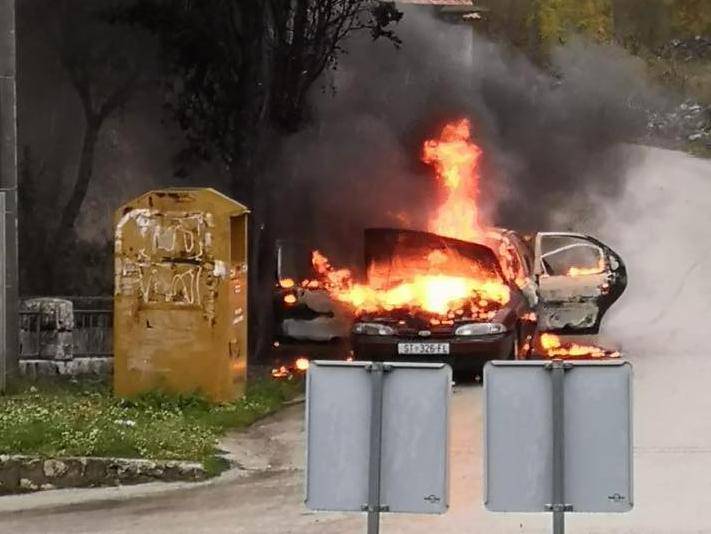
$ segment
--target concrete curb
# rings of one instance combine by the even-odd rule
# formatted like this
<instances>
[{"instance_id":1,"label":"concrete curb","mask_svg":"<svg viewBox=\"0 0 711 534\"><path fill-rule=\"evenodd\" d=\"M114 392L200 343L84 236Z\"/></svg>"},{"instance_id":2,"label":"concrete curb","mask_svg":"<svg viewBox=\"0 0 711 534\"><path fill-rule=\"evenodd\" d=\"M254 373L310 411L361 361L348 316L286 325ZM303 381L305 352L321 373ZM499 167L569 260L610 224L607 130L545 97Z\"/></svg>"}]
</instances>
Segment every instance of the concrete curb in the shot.
<instances>
[{"instance_id":1,"label":"concrete curb","mask_svg":"<svg viewBox=\"0 0 711 534\"><path fill-rule=\"evenodd\" d=\"M5 495L55 489L82 488L127 485L160 481L182 481L186 482L207 480L208 474L203 464L195 461L155 460L131 458L96 457L70 457L48 458L30 455L0 455L0 495Z\"/></svg>"},{"instance_id":2,"label":"concrete curb","mask_svg":"<svg viewBox=\"0 0 711 534\"><path fill-rule=\"evenodd\" d=\"M255 450L264 453L272 442L271 437L262 435L264 426L278 425L305 400L302 396L284 404L284 410L280 410L256 423L246 431L237 431L227 434L218 445L218 449L223 449L220 455L232 465L219 475L203 481L189 482L152 482L130 485L93 488L73 488L0 496L0 515L30 513L34 511L46 511L88 508L94 508L102 504L124 502L147 498L155 498L246 481L254 477L262 476L266 477L298 469L282 465L272 465L268 458L254 457L249 454L250 446Z\"/></svg>"},{"instance_id":3,"label":"concrete curb","mask_svg":"<svg viewBox=\"0 0 711 534\"><path fill-rule=\"evenodd\" d=\"M288 401L285 401L283 404L284 407L305 403L306 400L305 395L300 395Z\"/></svg>"},{"instance_id":4,"label":"concrete curb","mask_svg":"<svg viewBox=\"0 0 711 534\"><path fill-rule=\"evenodd\" d=\"M85 507L91 507L104 503L128 501L148 497L158 497L175 493L231 483L251 475L259 474L261 471L248 471L235 466L215 477L204 481L194 482L153 482L133 485L93 488L79 488L59 489L32 493L8 495L0 498L0 514L24 513L33 511Z\"/></svg>"}]
</instances>

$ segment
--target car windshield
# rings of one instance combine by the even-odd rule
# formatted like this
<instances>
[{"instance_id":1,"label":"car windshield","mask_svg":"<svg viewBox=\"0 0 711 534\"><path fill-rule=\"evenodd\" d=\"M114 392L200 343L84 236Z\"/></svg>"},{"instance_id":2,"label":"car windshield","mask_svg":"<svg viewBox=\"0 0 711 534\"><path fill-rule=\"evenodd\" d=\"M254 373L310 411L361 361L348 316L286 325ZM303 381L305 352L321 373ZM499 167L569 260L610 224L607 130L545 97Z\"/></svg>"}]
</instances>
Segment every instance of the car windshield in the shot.
<instances>
[{"instance_id":1,"label":"car windshield","mask_svg":"<svg viewBox=\"0 0 711 534\"><path fill-rule=\"evenodd\" d=\"M483 245L448 238L425 232L389 229L371 229L365 231L365 247L368 282L374 288L385 289L411 279L419 275L440 275L491 280L502 282L503 278L500 267L495 255L491 249Z\"/></svg>"}]
</instances>

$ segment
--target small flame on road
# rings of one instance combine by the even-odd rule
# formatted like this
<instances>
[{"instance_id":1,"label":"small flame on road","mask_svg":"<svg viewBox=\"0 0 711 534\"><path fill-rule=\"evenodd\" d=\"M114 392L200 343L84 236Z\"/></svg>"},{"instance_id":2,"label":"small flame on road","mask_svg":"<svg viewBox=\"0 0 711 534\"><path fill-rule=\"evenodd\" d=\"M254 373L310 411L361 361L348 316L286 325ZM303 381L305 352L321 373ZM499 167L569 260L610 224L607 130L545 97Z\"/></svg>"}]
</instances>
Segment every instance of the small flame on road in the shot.
<instances>
[{"instance_id":1,"label":"small flame on road","mask_svg":"<svg viewBox=\"0 0 711 534\"><path fill-rule=\"evenodd\" d=\"M540 336L540 342L546 356L553 358L578 358L585 359L614 358L620 357L620 352L607 349L594 345L582 345L575 343L564 343L559 336L549 333L545 333Z\"/></svg>"},{"instance_id":2,"label":"small flame on road","mask_svg":"<svg viewBox=\"0 0 711 534\"><path fill-rule=\"evenodd\" d=\"M292 365L282 365L271 370L271 375L274 380L291 380L300 376L303 376L310 366L310 361L306 356L301 356L294 361Z\"/></svg>"},{"instance_id":3,"label":"small flame on road","mask_svg":"<svg viewBox=\"0 0 711 534\"><path fill-rule=\"evenodd\" d=\"M273 368L271 374L273 379L281 379L288 378L291 374L289 370L286 366L281 366L278 368Z\"/></svg>"}]
</instances>

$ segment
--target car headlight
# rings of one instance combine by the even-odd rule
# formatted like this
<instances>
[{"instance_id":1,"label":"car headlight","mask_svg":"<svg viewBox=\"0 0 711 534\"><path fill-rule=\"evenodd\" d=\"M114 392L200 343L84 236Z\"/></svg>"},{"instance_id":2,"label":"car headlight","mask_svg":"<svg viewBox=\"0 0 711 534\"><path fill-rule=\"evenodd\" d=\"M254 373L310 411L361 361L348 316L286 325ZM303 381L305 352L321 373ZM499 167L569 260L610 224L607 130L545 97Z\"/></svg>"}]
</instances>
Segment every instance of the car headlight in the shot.
<instances>
[{"instance_id":1,"label":"car headlight","mask_svg":"<svg viewBox=\"0 0 711 534\"><path fill-rule=\"evenodd\" d=\"M503 333L507 331L506 327L500 323L470 323L458 327L455 331L455 335L460 336L473 336L497 334Z\"/></svg>"},{"instance_id":2,"label":"car headlight","mask_svg":"<svg viewBox=\"0 0 711 534\"><path fill-rule=\"evenodd\" d=\"M354 334L371 335L375 336L376 335L386 336L395 334L395 330L391 327L383 324L375 323L370 323L358 322L360 323L355 323L352 330Z\"/></svg>"}]
</instances>

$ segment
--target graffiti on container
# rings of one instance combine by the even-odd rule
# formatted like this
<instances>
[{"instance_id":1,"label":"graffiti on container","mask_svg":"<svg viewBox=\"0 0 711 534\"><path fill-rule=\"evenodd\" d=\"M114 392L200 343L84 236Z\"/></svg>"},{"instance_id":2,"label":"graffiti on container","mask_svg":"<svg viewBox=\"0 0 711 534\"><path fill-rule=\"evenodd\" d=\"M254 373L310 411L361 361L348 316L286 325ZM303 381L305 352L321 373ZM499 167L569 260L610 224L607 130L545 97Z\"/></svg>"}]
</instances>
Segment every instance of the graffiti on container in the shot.
<instances>
[{"instance_id":1,"label":"graffiti on container","mask_svg":"<svg viewBox=\"0 0 711 534\"><path fill-rule=\"evenodd\" d=\"M229 271L224 262L214 259L212 247L213 216L207 212L160 212L156 210L140 208L127 211L117 225L115 238L116 268L115 291L117 295L134 297L144 304L165 303L182 306L200 306L207 318L213 319L218 279L229 277Z\"/></svg>"}]
</instances>

